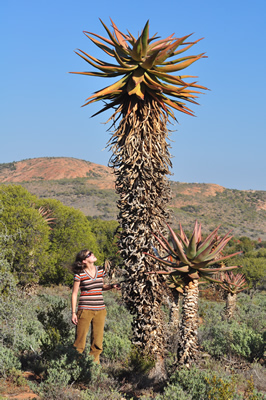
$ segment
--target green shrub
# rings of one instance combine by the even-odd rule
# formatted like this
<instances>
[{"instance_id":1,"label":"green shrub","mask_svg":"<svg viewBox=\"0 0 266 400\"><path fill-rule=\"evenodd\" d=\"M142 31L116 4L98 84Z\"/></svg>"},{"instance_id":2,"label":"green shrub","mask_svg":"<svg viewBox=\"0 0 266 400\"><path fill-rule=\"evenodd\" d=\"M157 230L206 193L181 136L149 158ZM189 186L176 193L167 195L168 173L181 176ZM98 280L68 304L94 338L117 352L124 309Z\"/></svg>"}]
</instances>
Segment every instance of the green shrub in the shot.
<instances>
[{"instance_id":1,"label":"green shrub","mask_svg":"<svg viewBox=\"0 0 266 400\"><path fill-rule=\"evenodd\" d=\"M93 357L85 353L81 354L76 351L71 345L66 346L58 345L49 355L49 360L46 360L45 365L45 369L44 380L38 385L36 384L32 385L32 389L44 399L74 399L73 394L69 395L68 391L69 385L75 383L82 382L83 385L90 386L97 385L99 380L103 379L100 366L93 362Z\"/></svg>"},{"instance_id":2,"label":"green shrub","mask_svg":"<svg viewBox=\"0 0 266 400\"><path fill-rule=\"evenodd\" d=\"M13 385L18 386L23 386L27 385L27 381L23 376L23 374L21 370L16 369L15 365L14 367L9 370L8 373L8 380L10 383L11 381Z\"/></svg>"},{"instance_id":3,"label":"green shrub","mask_svg":"<svg viewBox=\"0 0 266 400\"><path fill-rule=\"evenodd\" d=\"M163 394L162 395L158 395L154 398L157 400L192 400L192 399L191 395L190 395L183 390L181 386L173 384L169 384L165 389ZM145 400L145 399L141 397L141 400Z\"/></svg>"},{"instance_id":4,"label":"green shrub","mask_svg":"<svg viewBox=\"0 0 266 400\"><path fill-rule=\"evenodd\" d=\"M232 322L222 321L220 314L224 304L204 300L200 298L199 311L200 315L203 319L203 323L199 328L199 336L200 344L204 350L208 352L215 357L219 357L227 355L229 357L234 356L243 357L250 361L263 357L264 349L264 340L263 336L266 314L265 310L266 306L265 296L259 293L252 297L242 292L238 297L238 302L239 306L234 319Z\"/></svg>"},{"instance_id":5,"label":"green shrub","mask_svg":"<svg viewBox=\"0 0 266 400\"><path fill-rule=\"evenodd\" d=\"M21 368L21 364L19 360L12 349L5 347L0 343L0 375L3 376L7 376L13 368L19 369Z\"/></svg>"},{"instance_id":6,"label":"green shrub","mask_svg":"<svg viewBox=\"0 0 266 400\"><path fill-rule=\"evenodd\" d=\"M85 391L80 393L80 399L83 400L121 400L126 398L117 390L112 388L95 388L93 389L89 389Z\"/></svg>"},{"instance_id":7,"label":"green shrub","mask_svg":"<svg viewBox=\"0 0 266 400\"><path fill-rule=\"evenodd\" d=\"M130 354L131 348L131 341L126 337L122 337L109 331L104 334L103 345L103 356L104 356L110 360L127 360Z\"/></svg>"},{"instance_id":8,"label":"green shrub","mask_svg":"<svg viewBox=\"0 0 266 400\"><path fill-rule=\"evenodd\" d=\"M236 392L236 385L234 377L228 377L224 374L217 377L217 373L210 371L204 371L192 366L192 369L183 368L175 372L170 379L170 384L167 388L171 393L175 393L175 385L177 389L180 393L180 387L184 391L191 400L230 400L228 399L240 400L241 396ZM162 397L163 400L170 400L170 397Z\"/></svg>"},{"instance_id":9,"label":"green shrub","mask_svg":"<svg viewBox=\"0 0 266 400\"><path fill-rule=\"evenodd\" d=\"M251 377L247 382L247 386L244 393L244 400L265 400L266 396L262 393L260 393L255 389L254 385L253 376L251 376Z\"/></svg>"},{"instance_id":10,"label":"green shrub","mask_svg":"<svg viewBox=\"0 0 266 400\"><path fill-rule=\"evenodd\" d=\"M175 386L181 387L183 391L184 391L191 396L191 400L205 400L207 397L207 391L206 378L209 376L207 372L201 371L195 367L190 369L185 368L178 370L172 375L170 379L170 385ZM173 388L172 386L172 392Z\"/></svg>"},{"instance_id":11,"label":"green shrub","mask_svg":"<svg viewBox=\"0 0 266 400\"><path fill-rule=\"evenodd\" d=\"M226 321L221 321L217 320L216 324L206 325L200 328L202 332L202 341L201 343L205 351L216 357L225 356L240 356L245 358L250 361L252 361L263 356L264 348L264 342L262 334L256 332L252 329L243 324L233 321L231 324Z\"/></svg>"},{"instance_id":12,"label":"green shrub","mask_svg":"<svg viewBox=\"0 0 266 400\"><path fill-rule=\"evenodd\" d=\"M83 382L87 383L95 381L97 378L100 370L98 365L93 362L93 357L85 353L81 354L77 352L77 350L70 345L66 346L59 345L50 355L50 359L48 363L47 374L48 378L47 379L48 382L52 383L60 380L62 384L67 384L73 382ZM59 376L62 372L62 377Z\"/></svg>"},{"instance_id":13,"label":"green shrub","mask_svg":"<svg viewBox=\"0 0 266 400\"><path fill-rule=\"evenodd\" d=\"M225 381L224 379L220 378L213 374L211 378L205 378L207 383L208 387L207 391L208 399L217 400L222 400L235 399L236 397L236 383L234 377L230 378L230 380Z\"/></svg>"},{"instance_id":14,"label":"green shrub","mask_svg":"<svg viewBox=\"0 0 266 400\"><path fill-rule=\"evenodd\" d=\"M133 348L130 354L130 362L131 366L135 372L136 371L139 375L140 373L144 374L148 373L155 365L155 361L154 358L147 354L143 354L137 347Z\"/></svg>"},{"instance_id":15,"label":"green shrub","mask_svg":"<svg viewBox=\"0 0 266 400\"><path fill-rule=\"evenodd\" d=\"M127 360L129 357L131 349L131 343L130 339L132 330L131 329L131 325L132 317L129 312L121 302L120 299L120 294L113 293L109 292L109 293L104 294L105 301L107 309L107 316L105 325L105 329L103 343L103 351L102 355L110 360Z\"/></svg>"},{"instance_id":16,"label":"green shrub","mask_svg":"<svg viewBox=\"0 0 266 400\"><path fill-rule=\"evenodd\" d=\"M59 383L56 383L52 385L51 384L46 382L42 382L39 386L34 383L30 382L29 385L34 392L34 393L38 394L39 398L42 400L79 400L81 399L80 392L71 388L72 387L63 386Z\"/></svg>"},{"instance_id":17,"label":"green shrub","mask_svg":"<svg viewBox=\"0 0 266 400\"><path fill-rule=\"evenodd\" d=\"M249 327L258 333L262 333L265 329L266 311L266 298L265 293L260 292L251 297L243 292L238 295L238 320L242 321Z\"/></svg>"},{"instance_id":18,"label":"green shrub","mask_svg":"<svg viewBox=\"0 0 266 400\"><path fill-rule=\"evenodd\" d=\"M11 271L11 268L7 261L3 258L2 258L0 254L0 295L3 299L4 298L9 295L16 290L16 286L18 282L18 281L15 276Z\"/></svg>"},{"instance_id":19,"label":"green shrub","mask_svg":"<svg viewBox=\"0 0 266 400\"><path fill-rule=\"evenodd\" d=\"M43 332L42 330L42 326L36 317L36 306L35 301L31 298L24 298L19 291L15 290L11 295L5 298L5 302L0 302L0 322L1 326L0 337L4 345L13 349L15 353L19 354L20 352L29 351L34 351L38 350L41 336ZM5 305L8 304L8 307Z\"/></svg>"},{"instance_id":20,"label":"green shrub","mask_svg":"<svg viewBox=\"0 0 266 400\"><path fill-rule=\"evenodd\" d=\"M67 344L70 340L71 336L73 336L72 327L69 320L69 315L65 314L66 309L69 309L68 302L60 297L43 295L39 297L44 301L49 301L50 303L44 310L38 311L37 316L43 327L44 332L41 339L41 349L45 358L48 356L50 352L54 350L58 344Z\"/></svg>"}]
</instances>

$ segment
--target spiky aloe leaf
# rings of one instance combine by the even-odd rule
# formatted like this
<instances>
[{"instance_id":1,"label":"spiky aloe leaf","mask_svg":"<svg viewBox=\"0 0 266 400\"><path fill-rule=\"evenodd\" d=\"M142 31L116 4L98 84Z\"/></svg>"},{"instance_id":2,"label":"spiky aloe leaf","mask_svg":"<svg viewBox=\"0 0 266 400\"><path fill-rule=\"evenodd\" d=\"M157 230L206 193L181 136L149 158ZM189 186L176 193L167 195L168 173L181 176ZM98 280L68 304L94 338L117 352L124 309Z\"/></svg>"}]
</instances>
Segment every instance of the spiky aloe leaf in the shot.
<instances>
[{"instance_id":1,"label":"spiky aloe leaf","mask_svg":"<svg viewBox=\"0 0 266 400\"><path fill-rule=\"evenodd\" d=\"M219 263L223 261L233 257L237 255L239 255L243 253L244 252L240 251L226 256L219 257L219 259L217 259L219 260L215 259L211 261L208 261L206 264L206 266L210 266L214 264L218 264L216 263L219 262Z\"/></svg>"},{"instance_id":2,"label":"spiky aloe leaf","mask_svg":"<svg viewBox=\"0 0 266 400\"><path fill-rule=\"evenodd\" d=\"M197 249L196 257L200 257L198 259L200 262L208 253L212 247L213 245L212 243L216 236L219 229L220 225L212 232L211 232L203 242L204 243L199 243L199 245Z\"/></svg>"},{"instance_id":3,"label":"spiky aloe leaf","mask_svg":"<svg viewBox=\"0 0 266 400\"><path fill-rule=\"evenodd\" d=\"M145 70L147 70L151 69L154 64L154 63L159 52L159 50L155 52L148 57L146 59L143 63L140 64L141 68Z\"/></svg>"},{"instance_id":4,"label":"spiky aloe leaf","mask_svg":"<svg viewBox=\"0 0 266 400\"><path fill-rule=\"evenodd\" d=\"M187 247L189 243L189 240L186 235L182 227L181 222L179 225L180 230L180 234L178 234L178 235L183 243L184 246Z\"/></svg>"},{"instance_id":5,"label":"spiky aloe leaf","mask_svg":"<svg viewBox=\"0 0 266 400\"><path fill-rule=\"evenodd\" d=\"M179 50L174 52L171 56L171 57L181 54L189 49L195 44L202 40L204 38L201 38L195 41L196 42L191 43L185 47L183 47L183 48ZM176 63L179 59L174 60L168 61L163 63L163 65L171 65ZM192 35L187 35L187 37L188 37Z\"/></svg>"},{"instance_id":6,"label":"spiky aloe leaf","mask_svg":"<svg viewBox=\"0 0 266 400\"><path fill-rule=\"evenodd\" d=\"M160 243L164 250L166 250L167 254L170 255L172 254L173 256L178 257L178 253L173 250L170 244L164 236L159 233L157 234L161 236L160 237L154 234L153 235L159 243Z\"/></svg>"},{"instance_id":7,"label":"spiky aloe leaf","mask_svg":"<svg viewBox=\"0 0 266 400\"><path fill-rule=\"evenodd\" d=\"M163 64L166 59L171 56L179 45L183 43L185 39L189 37L191 35L186 35L188 36L184 36L184 37L177 40L162 51L161 51L160 55L157 56L156 60L156 64Z\"/></svg>"},{"instance_id":8,"label":"spiky aloe leaf","mask_svg":"<svg viewBox=\"0 0 266 400\"><path fill-rule=\"evenodd\" d=\"M229 266L231 267L219 266L221 267L213 268L199 268L199 272L201 272L203 274L207 274L221 272L221 273L228 270L229 271L233 269L236 269L241 267L239 266Z\"/></svg>"},{"instance_id":9,"label":"spiky aloe leaf","mask_svg":"<svg viewBox=\"0 0 266 400\"><path fill-rule=\"evenodd\" d=\"M196 255L197 251L197 244L199 239L198 236L198 224L196 220L193 232L190 240L186 250L186 254L188 258L193 260Z\"/></svg>"},{"instance_id":10,"label":"spiky aloe leaf","mask_svg":"<svg viewBox=\"0 0 266 400\"><path fill-rule=\"evenodd\" d=\"M223 249L226 245L231 239L234 236L231 236L227 238L226 239L226 235L219 243L215 249L205 258L205 261L210 261L216 257Z\"/></svg>"},{"instance_id":11,"label":"spiky aloe leaf","mask_svg":"<svg viewBox=\"0 0 266 400\"><path fill-rule=\"evenodd\" d=\"M149 30L149 19L146 23L141 36L142 44L142 56L145 57L147 53L148 48Z\"/></svg>"},{"instance_id":12,"label":"spiky aloe leaf","mask_svg":"<svg viewBox=\"0 0 266 400\"><path fill-rule=\"evenodd\" d=\"M182 246L182 245L179 240L172 228L167 224L168 227L172 238L172 241L175 251L178 255L181 261L185 264L190 265L190 262L186 256L186 255Z\"/></svg>"},{"instance_id":13,"label":"spiky aloe leaf","mask_svg":"<svg viewBox=\"0 0 266 400\"><path fill-rule=\"evenodd\" d=\"M143 254L148 256L159 262L159 263L167 266L172 268L173 264L173 263L162 258L156 256L152 254L144 252ZM159 271L158 272L159 274Z\"/></svg>"},{"instance_id":14,"label":"spiky aloe leaf","mask_svg":"<svg viewBox=\"0 0 266 400\"><path fill-rule=\"evenodd\" d=\"M110 18L112 25L112 26L114 29L115 34L117 39L119 43L123 48L127 50L128 47L127 42L127 36L120 32L114 22L113 22L111 18Z\"/></svg>"}]
</instances>

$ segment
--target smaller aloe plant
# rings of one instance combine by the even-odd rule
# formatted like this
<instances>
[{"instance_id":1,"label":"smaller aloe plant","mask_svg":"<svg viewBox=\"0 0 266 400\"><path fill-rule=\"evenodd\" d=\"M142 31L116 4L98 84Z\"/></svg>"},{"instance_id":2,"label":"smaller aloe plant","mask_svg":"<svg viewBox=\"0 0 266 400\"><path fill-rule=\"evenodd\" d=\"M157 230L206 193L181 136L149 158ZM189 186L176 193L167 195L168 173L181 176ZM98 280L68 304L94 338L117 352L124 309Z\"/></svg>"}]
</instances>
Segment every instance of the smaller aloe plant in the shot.
<instances>
[{"instance_id":1,"label":"smaller aloe plant","mask_svg":"<svg viewBox=\"0 0 266 400\"><path fill-rule=\"evenodd\" d=\"M182 318L179 335L177 356L180 365L185 364L188 366L196 359L198 351L198 339L197 335L198 321L198 299L200 278L214 282L219 283L217 279L217 273L238 268L238 266L233 266L227 267L220 263L242 252L239 252L224 256L221 252L232 237L229 232L223 237L218 236L218 227L202 241L201 226L196 220L193 233L190 239L188 239L180 223L180 233L177 235L169 225L170 237L169 241L160 233L154 235L157 240L166 254L161 257L156 249L153 254L145 253L150 257L167 267L167 270L154 272L152 273L166 274L168 283L171 288L174 288L183 294Z\"/></svg>"},{"instance_id":2,"label":"smaller aloe plant","mask_svg":"<svg viewBox=\"0 0 266 400\"><path fill-rule=\"evenodd\" d=\"M217 273L238 268L240 266L233 266L227 267L223 264L215 268L211 267L242 252L238 252L224 256L220 254L232 237L229 232L222 238L217 235L219 226L202 241L201 226L196 220L193 233L189 241L180 223L180 233L175 233L171 227L167 224L170 232L170 238L169 242L161 233L154 235L167 255L160 257L158 251L154 254L145 253L160 263L168 267L168 271L158 271L157 273L168 275L168 280L171 286L176 285L177 290L182 291L183 285L191 281L203 278L213 282L221 283L217 278Z\"/></svg>"},{"instance_id":3,"label":"smaller aloe plant","mask_svg":"<svg viewBox=\"0 0 266 400\"><path fill-rule=\"evenodd\" d=\"M248 284L247 283L244 275L240 273L236 274L236 275L231 272L227 273L221 273L220 278L222 282L219 282L219 286L225 291L226 297L226 304L224 309L221 314L222 318L229 321L233 318L237 307L237 294L242 291L248 288Z\"/></svg>"},{"instance_id":4,"label":"smaller aloe plant","mask_svg":"<svg viewBox=\"0 0 266 400\"><path fill-rule=\"evenodd\" d=\"M236 294L247 289L248 287L244 274L239 273L235 275L234 273L230 271L231 272L221 273L219 277L221 281L219 284L225 291L232 294Z\"/></svg>"}]
</instances>

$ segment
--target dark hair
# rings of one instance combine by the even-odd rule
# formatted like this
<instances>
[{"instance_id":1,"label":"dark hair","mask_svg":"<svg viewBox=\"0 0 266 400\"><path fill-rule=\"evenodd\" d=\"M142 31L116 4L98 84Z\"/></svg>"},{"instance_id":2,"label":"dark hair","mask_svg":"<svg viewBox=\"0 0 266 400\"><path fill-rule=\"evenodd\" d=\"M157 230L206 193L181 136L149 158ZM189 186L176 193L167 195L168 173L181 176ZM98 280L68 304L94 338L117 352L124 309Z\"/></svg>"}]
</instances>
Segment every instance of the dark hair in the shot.
<instances>
[{"instance_id":1,"label":"dark hair","mask_svg":"<svg viewBox=\"0 0 266 400\"><path fill-rule=\"evenodd\" d=\"M76 256L75 262L72 265L72 271L74 274L78 274L82 272L84 269L84 264L82 261L86 259L86 256L89 250L88 249L84 249L84 250L79 251Z\"/></svg>"}]
</instances>

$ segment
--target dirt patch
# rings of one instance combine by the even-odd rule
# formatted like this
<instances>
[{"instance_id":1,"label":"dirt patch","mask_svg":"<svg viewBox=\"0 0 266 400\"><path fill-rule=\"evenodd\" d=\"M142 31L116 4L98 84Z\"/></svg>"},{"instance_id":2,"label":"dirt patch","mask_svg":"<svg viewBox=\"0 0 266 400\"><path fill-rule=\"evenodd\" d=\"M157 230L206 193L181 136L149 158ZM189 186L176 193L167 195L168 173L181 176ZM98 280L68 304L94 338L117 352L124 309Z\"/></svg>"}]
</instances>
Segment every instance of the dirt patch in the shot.
<instances>
[{"instance_id":1,"label":"dirt patch","mask_svg":"<svg viewBox=\"0 0 266 400\"><path fill-rule=\"evenodd\" d=\"M37 400L41 398L31 390L27 383L18 386L18 384L11 379L6 379L2 378L0 382L0 397L4 399L24 400L35 399ZM34 373L27 371L22 374L22 377L27 381L33 381L37 379L37 378Z\"/></svg>"}]
</instances>

